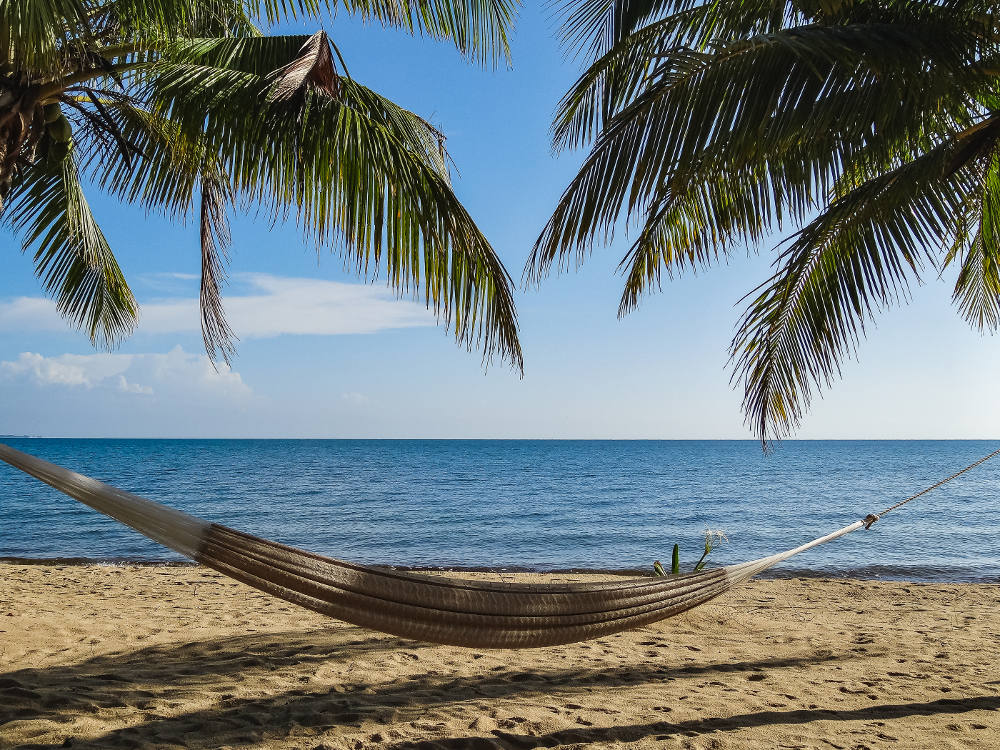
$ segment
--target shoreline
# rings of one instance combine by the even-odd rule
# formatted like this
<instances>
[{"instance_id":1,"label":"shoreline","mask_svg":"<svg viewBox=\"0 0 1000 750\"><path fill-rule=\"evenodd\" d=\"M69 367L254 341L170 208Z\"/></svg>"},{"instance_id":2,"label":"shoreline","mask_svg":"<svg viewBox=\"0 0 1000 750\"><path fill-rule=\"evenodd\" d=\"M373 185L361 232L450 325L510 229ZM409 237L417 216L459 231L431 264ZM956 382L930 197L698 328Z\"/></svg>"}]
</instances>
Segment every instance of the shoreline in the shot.
<instances>
[{"instance_id":1,"label":"shoreline","mask_svg":"<svg viewBox=\"0 0 1000 750\"><path fill-rule=\"evenodd\" d=\"M138 747L361 750L504 750L561 746L739 750L762 747L922 747L991 749L1000 728L1000 585L930 584L814 579L756 580L681 615L647 627L583 643L522 651L453 648L399 639L326 618L265 595L201 566L0 565L0 747L68 747L110 750ZM502 580L596 580L607 576L516 574ZM468 573L470 577L497 581L497 573Z\"/></svg>"},{"instance_id":2,"label":"shoreline","mask_svg":"<svg viewBox=\"0 0 1000 750\"><path fill-rule=\"evenodd\" d=\"M928 571L927 566L900 567L874 565L850 569L783 567L771 568L754 578L763 580L809 579L847 581L880 581L901 583L959 585L989 585L1000 584L1000 574L973 574L955 575L953 568L951 577L943 569L938 576L917 575L917 571ZM651 569L623 568L586 568L582 567L552 568L526 566L382 565L371 563L360 563L375 567L408 572L478 574L596 575L642 577L651 575ZM43 558L8 556L0 556L0 565L77 566L154 568L186 568L200 567L199 563L188 560L150 559L121 557L90 558L86 557L59 557Z\"/></svg>"}]
</instances>

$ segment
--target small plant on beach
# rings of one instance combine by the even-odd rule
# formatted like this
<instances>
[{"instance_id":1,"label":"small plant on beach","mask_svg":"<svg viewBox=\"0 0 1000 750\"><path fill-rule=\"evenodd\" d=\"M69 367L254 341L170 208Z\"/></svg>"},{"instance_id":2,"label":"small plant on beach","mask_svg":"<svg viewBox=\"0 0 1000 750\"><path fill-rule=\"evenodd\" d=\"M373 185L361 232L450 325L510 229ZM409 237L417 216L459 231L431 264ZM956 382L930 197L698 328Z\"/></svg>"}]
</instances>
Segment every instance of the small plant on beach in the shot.
<instances>
[{"instance_id":1,"label":"small plant on beach","mask_svg":"<svg viewBox=\"0 0 1000 750\"><path fill-rule=\"evenodd\" d=\"M716 548L729 540L722 530L705 529L704 536L704 550L700 558L694 567L692 572L698 572L704 569L709 555ZM679 544L674 544L672 552L672 558L670 575L680 575L680 561ZM655 560L653 566L655 576L668 576L659 560Z\"/></svg>"},{"instance_id":2,"label":"small plant on beach","mask_svg":"<svg viewBox=\"0 0 1000 750\"><path fill-rule=\"evenodd\" d=\"M710 553L718 546L729 541L723 531L719 530L706 529L704 533L704 551L694 568L694 572L700 571L704 568Z\"/></svg>"}]
</instances>

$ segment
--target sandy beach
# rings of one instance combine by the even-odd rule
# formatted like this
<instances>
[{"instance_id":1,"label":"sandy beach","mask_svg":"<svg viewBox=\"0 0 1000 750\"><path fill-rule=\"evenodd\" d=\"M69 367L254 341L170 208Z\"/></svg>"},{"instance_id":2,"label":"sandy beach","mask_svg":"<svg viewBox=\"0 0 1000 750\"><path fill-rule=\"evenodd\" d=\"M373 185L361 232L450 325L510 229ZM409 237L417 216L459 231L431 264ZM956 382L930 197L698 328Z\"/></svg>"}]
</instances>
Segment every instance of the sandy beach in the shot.
<instances>
[{"instance_id":1,"label":"sandy beach","mask_svg":"<svg viewBox=\"0 0 1000 750\"><path fill-rule=\"evenodd\" d=\"M615 747L702 748L999 748L1000 730L1000 585L943 585L803 579L757 581L710 604L652 627L588 643L521 652L456 649L400 640L324 618L263 595L204 568L5 564L0 564L0 747L106 748L457 748Z\"/></svg>"}]
</instances>

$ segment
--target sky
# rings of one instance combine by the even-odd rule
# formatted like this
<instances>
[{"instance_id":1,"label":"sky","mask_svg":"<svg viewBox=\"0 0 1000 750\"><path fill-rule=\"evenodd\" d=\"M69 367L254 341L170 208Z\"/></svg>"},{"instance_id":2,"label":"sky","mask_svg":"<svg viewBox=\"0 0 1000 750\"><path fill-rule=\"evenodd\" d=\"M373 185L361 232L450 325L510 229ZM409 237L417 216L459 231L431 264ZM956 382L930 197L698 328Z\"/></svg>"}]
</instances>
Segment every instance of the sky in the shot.
<instances>
[{"instance_id":1,"label":"sky","mask_svg":"<svg viewBox=\"0 0 1000 750\"><path fill-rule=\"evenodd\" d=\"M752 437L740 409L741 395L730 382L727 353L744 295L768 276L778 238L709 270L676 278L622 321L615 315L623 281L615 269L628 244L621 233L612 245L598 248L582 269L548 278L537 288L518 288L517 302L525 366L524 378L498 362L485 369L480 354L458 346L418 301L397 298L381 281L366 285L345 268L335 249L318 254L292 224L273 226L237 209L231 215L233 243L224 303L240 342L231 368L214 369L203 353L197 310L199 258L197 230L117 203L93 188L88 196L142 308L137 332L113 352L94 350L87 337L61 322L11 235L4 235L5 272L0 279L0 434L82 437L503 438L724 439ZM455 190L517 280L536 237L583 156L579 153L552 155L548 130L554 107L579 70L558 48L555 21L529 2L514 33L512 68L486 69L468 63L450 46L338 17L283 26L295 33L325 28L343 53L352 77L422 115L443 130L456 165ZM994 438L1000 431L1000 403L993 393L1000 357L997 339L974 332L959 318L950 302L950 279L930 276L912 290L912 300L879 316L841 376L813 405L795 437L810 439L917 439Z\"/></svg>"}]
</instances>

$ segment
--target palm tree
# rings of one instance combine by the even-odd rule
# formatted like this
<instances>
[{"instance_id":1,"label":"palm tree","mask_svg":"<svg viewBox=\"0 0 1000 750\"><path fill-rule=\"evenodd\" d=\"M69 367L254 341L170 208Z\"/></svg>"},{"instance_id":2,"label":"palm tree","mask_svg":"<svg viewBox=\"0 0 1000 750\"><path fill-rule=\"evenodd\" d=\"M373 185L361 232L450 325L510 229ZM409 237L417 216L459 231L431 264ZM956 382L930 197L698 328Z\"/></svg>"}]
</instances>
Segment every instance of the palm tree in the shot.
<instances>
[{"instance_id":1,"label":"palm tree","mask_svg":"<svg viewBox=\"0 0 1000 750\"><path fill-rule=\"evenodd\" d=\"M909 286L924 274L955 273L954 300L963 316L979 329L994 331L1000 321L1000 24L995 3L987 0L575 0L567 5L564 40L591 62L560 103L554 126L555 148L591 146L583 165L562 196L526 266L526 277L535 282L553 267L583 262L596 240L610 240L618 223L634 234L620 268L626 279L618 314L634 310L644 292L659 288L663 276L711 264L739 247L757 247L776 231L793 230L778 250L773 276L751 293L731 347L733 378L743 386L745 418L765 445L797 427L814 394L838 375L843 358L852 356L866 325L881 308L907 297Z\"/></svg>"},{"instance_id":2,"label":"palm tree","mask_svg":"<svg viewBox=\"0 0 1000 750\"><path fill-rule=\"evenodd\" d=\"M432 125L352 79L336 47L322 30L311 36L265 36L257 24L318 15L341 4L343 12L437 39L449 39L468 57L485 65L506 59L516 0L262 0L0 0L0 209L3 221L33 254L36 272L63 315L98 343L111 347L134 329L137 305L83 192L87 182L130 205L200 222L202 331L208 354L229 361L235 339L223 313L220 294L228 236L227 214L236 207L250 208L273 220L294 216L308 240L341 248L348 262L369 280L384 271L388 284L400 293L417 291L462 344L482 347L486 360L497 354L519 369L522 363L510 278L495 252L452 191L443 135Z\"/></svg>"}]
</instances>

